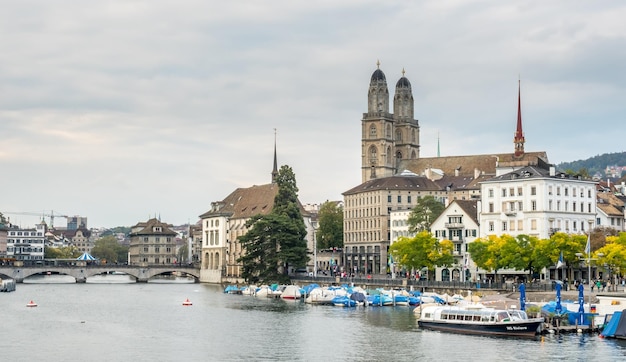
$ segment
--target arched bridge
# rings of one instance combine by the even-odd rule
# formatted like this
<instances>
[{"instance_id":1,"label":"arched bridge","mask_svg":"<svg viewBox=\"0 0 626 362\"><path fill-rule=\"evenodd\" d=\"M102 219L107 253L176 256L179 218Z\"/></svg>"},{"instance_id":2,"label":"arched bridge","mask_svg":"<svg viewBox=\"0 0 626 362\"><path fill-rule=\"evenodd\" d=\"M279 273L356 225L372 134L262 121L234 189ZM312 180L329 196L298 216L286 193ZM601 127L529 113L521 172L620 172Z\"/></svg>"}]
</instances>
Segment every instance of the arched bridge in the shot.
<instances>
[{"instance_id":1,"label":"arched bridge","mask_svg":"<svg viewBox=\"0 0 626 362\"><path fill-rule=\"evenodd\" d=\"M165 265L143 266L113 265L90 265L88 266L0 266L0 278L13 278L17 283L21 283L27 278L33 275L51 273L67 275L74 277L77 283L85 283L87 278L97 275L104 274L109 274L114 272L127 274L136 278L136 282L146 282L151 278L158 275L167 275L175 273L185 276L193 276L198 283L200 276L200 270L192 266Z\"/></svg>"}]
</instances>

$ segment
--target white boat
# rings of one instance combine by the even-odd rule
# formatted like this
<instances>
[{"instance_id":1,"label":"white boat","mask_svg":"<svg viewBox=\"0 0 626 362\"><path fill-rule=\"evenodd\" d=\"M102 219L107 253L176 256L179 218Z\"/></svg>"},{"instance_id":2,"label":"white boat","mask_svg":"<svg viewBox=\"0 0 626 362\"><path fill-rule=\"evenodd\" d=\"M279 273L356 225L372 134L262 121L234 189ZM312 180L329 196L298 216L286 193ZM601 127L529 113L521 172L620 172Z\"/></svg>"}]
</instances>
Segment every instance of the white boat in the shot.
<instances>
[{"instance_id":1,"label":"white boat","mask_svg":"<svg viewBox=\"0 0 626 362\"><path fill-rule=\"evenodd\" d=\"M345 289L337 287L325 287L323 288L319 287L311 290L308 296L306 297L305 302L312 304L319 304L328 305L332 304L333 297L342 296L346 296L347 292Z\"/></svg>"},{"instance_id":2,"label":"white boat","mask_svg":"<svg viewBox=\"0 0 626 362\"><path fill-rule=\"evenodd\" d=\"M301 298L302 296L300 287L296 285L288 285L283 288L281 293L280 296L282 299L291 300L297 300Z\"/></svg>"},{"instance_id":3,"label":"white boat","mask_svg":"<svg viewBox=\"0 0 626 362\"><path fill-rule=\"evenodd\" d=\"M421 328L445 332L452 332L468 334L499 336L509 336L532 337L541 332L543 318L529 318L525 312L520 310L513 310L488 308L481 304L467 304L469 305L449 306L428 306L422 308L420 317L418 323Z\"/></svg>"}]
</instances>

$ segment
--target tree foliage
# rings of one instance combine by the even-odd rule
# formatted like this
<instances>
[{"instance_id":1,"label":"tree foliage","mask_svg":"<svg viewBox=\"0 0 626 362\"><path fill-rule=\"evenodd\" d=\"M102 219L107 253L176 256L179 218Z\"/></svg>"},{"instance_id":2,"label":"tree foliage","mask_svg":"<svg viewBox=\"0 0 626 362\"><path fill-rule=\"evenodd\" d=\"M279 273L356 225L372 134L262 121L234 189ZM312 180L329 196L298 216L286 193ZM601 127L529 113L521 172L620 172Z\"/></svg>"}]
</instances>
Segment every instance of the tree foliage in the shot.
<instances>
[{"instance_id":1,"label":"tree foliage","mask_svg":"<svg viewBox=\"0 0 626 362\"><path fill-rule=\"evenodd\" d=\"M54 247L45 246L44 251L44 258L49 259L71 259L76 258L81 255L80 251L74 246L70 246Z\"/></svg>"},{"instance_id":2,"label":"tree foliage","mask_svg":"<svg viewBox=\"0 0 626 362\"><path fill-rule=\"evenodd\" d=\"M343 208L336 202L326 201L321 206L318 214L319 222L319 227L316 234L317 249L327 249L335 247L343 248Z\"/></svg>"},{"instance_id":3,"label":"tree foliage","mask_svg":"<svg viewBox=\"0 0 626 362\"><path fill-rule=\"evenodd\" d=\"M127 262L128 246L121 245L114 236L110 235L101 238L95 241L95 244L90 253L95 257L101 260L105 261L109 263L118 263Z\"/></svg>"},{"instance_id":4,"label":"tree foliage","mask_svg":"<svg viewBox=\"0 0 626 362\"><path fill-rule=\"evenodd\" d=\"M298 267L305 266L308 260L306 238L306 230L297 197L297 189L295 175L290 167L285 165L281 167L276 179L278 190L271 213L267 215L257 215L248 220L246 225L249 231L238 239L245 251L244 255L236 260L242 264L242 275L246 281L253 283L289 282L288 274L290 267Z\"/></svg>"},{"instance_id":5,"label":"tree foliage","mask_svg":"<svg viewBox=\"0 0 626 362\"><path fill-rule=\"evenodd\" d=\"M394 262L408 269L419 270L426 268L433 271L436 266L452 265L453 261L453 246L451 241L445 240L440 241L427 231L422 231L411 238L401 237L389 247L389 253L393 256Z\"/></svg>"},{"instance_id":6,"label":"tree foliage","mask_svg":"<svg viewBox=\"0 0 626 362\"><path fill-rule=\"evenodd\" d=\"M415 233L423 231L429 231L432 224L441 214L445 208L444 204L440 202L433 196L428 195L418 199L416 205L412 210L408 218L407 222L409 226L409 231Z\"/></svg>"},{"instance_id":7,"label":"tree foliage","mask_svg":"<svg viewBox=\"0 0 626 362\"><path fill-rule=\"evenodd\" d=\"M603 266L612 274L619 273L623 274L626 269L626 232L622 232L617 236L608 236L606 240L606 245L602 247L595 252L595 259L597 257L598 265Z\"/></svg>"}]
</instances>

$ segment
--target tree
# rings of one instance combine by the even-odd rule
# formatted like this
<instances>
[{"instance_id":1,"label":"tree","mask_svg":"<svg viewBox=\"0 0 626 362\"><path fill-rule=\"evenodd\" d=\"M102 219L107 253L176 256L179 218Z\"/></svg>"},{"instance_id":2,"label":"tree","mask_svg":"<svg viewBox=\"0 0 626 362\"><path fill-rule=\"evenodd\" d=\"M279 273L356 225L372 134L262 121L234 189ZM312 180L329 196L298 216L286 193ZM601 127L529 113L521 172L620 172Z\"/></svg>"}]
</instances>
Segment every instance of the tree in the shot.
<instances>
[{"instance_id":1,"label":"tree","mask_svg":"<svg viewBox=\"0 0 626 362\"><path fill-rule=\"evenodd\" d=\"M120 244L114 236L110 235L101 238L95 241L95 244L91 251L91 253L93 256L102 260L105 260L110 263L127 262L128 247Z\"/></svg>"},{"instance_id":2,"label":"tree","mask_svg":"<svg viewBox=\"0 0 626 362\"><path fill-rule=\"evenodd\" d=\"M288 273L290 266L300 267L305 266L308 260L306 238L306 230L297 197L298 189L296 185L295 175L289 166L282 166L276 178L278 190L271 213L267 215L257 215L248 220L246 225L249 231L238 239L245 251L244 255L236 260L242 264L242 275L246 281L254 283L261 282L265 283L274 282L284 283L289 281Z\"/></svg>"},{"instance_id":3,"label":"tree","mask_svg":"<svg viewBox=\"0 0 626 362\"><path fill-rule=\"evenodd\" d=\"M316 241L318 249L327 249L335 247L343 248L343 208L336 202L325 201L321 206L318 214L319 220L319 227L316 233Z\"/></svg>"},{"instance_id":4,"label":"tree","mask_svg":"<svg viewBox=\"0 0 626 362\"><path fill-rule=\"evenodd\" d=\"M401 237L389 247L389 252L396 263L408 269L419 270L426 268L433 271L435 266L451 265L453 260L452 252L453 248L452 242L448 240L444 240L440 242L427 231L423 231L411 238Z\"/></svg>"},{"instance_id":5,"label":"tree","mask_svg":"<svg viewBox=\"0 0 626 362\"><path fill-rule=\"evenodd\" d=\"M598 265L603 266L608 269L609 275L614 274L622 274L626 269L626 232L620 232L619 236L608 236L606 239L606 245L597 250L595 254L598 260Z\"/></svg>"},{"instance_id":6,"label":"tree","mask_svg":"<svg viewBox=\"0 0 626 362\"><path fill-rule=\"evenodd\" d=\"M417 200L417 204L412 210L408 218L409 231L414 233L424 231L429 231L432 224L441 214L445 208L444 204L440 202L433 196L427 195Z\"/></svg>"},{"instance_id":7,"label":"tree","mask_svg":"<svg viewBox=\"0 0 626 362\"><path fill-rule=\"evenodd\" d=\"M81 255L81 254L75 246L70 246L54 247L44 246L44 258L49 259L72 259L77 257Z\"/></svg>"}]
</instances>

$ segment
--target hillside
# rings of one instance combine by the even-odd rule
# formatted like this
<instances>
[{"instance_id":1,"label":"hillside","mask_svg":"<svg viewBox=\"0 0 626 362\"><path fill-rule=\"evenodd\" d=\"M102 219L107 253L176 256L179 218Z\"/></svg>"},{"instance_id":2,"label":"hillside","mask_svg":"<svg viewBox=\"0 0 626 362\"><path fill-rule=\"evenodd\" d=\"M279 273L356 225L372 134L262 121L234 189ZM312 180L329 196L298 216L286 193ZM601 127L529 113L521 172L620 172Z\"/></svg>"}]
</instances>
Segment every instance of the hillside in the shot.
<instances>
[{"instance_id":1,"label":"hillside","mask_svg":"<svg viewBox=\"0 0 626 362\"><path fill-rule=\"evenodd\" d=\"M626 171L626 152L620 152L616 153L609 153L595 156L584 160L580 160L569 162L564 162L557 165L557 169L564 171L573 171L578 174L580 170L586 170L589 175L593 176L597 174L601 177L605 177L620 178ZM606 174L607 167L609 168L614 167L614 171L613 174Z\"/></svg>"}]
</instances>

